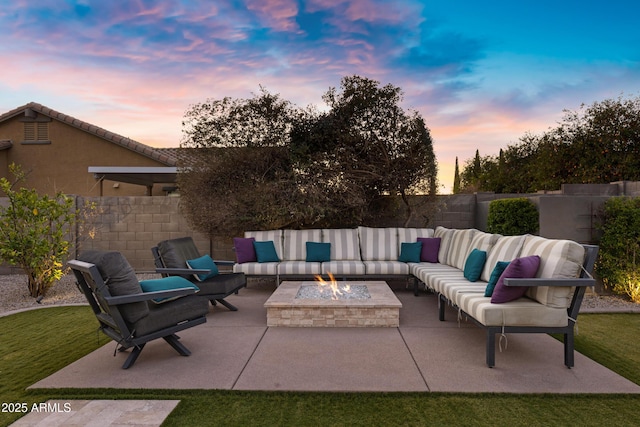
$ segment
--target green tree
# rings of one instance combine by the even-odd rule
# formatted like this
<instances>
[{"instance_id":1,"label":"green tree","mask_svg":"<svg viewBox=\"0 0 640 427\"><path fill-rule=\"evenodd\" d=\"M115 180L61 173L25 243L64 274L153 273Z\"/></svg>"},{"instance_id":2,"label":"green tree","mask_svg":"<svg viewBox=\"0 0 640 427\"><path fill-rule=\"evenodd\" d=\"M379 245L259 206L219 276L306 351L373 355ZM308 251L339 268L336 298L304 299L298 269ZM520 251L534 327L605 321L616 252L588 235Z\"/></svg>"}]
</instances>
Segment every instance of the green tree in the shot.
<instances>
[{"instance_id":1,"label":"green tree","mask_svg":"<svg viewBox=\"0 0 640 427\"><path fill-rule=\"evenodd\" d=\"M435 194L437 186L437 166L430 132L420 114L415 111L405 111L401 106L403 95L401 88L389 84L382 86L378 81L358 76L350 76L342 79L340 89L330 88L323 98L329 108L328 112L309 117L301 125L301 130L296 130L292 139L292 148L301 164L324 170L330 174L340 171L340 180L361 196L365 203L359 206L360 212L353 215L358 223L366 220L364 213L371 217L376 215L376 207L382 197L399 199L406 210L406 222L410 220L414 212L409 195L418 193Z\"/></svg>"},{"instance_id":2,"label":"green tree","mask_svg":"<svg viewBox=\"0 0 640 427\"><path fill-rule=\"evenodd\" d=\"M459 169L458 158L456 155L455 162L454 178L453 185L453 194L457 194L460 193L461 189L461 181Z\"/></svg>"},{"instance_id":3,"label":"green tree","mask_svg":"<svg viewBox=\"0 0 640 427\"><path fill-rule=\"evenodd\" d=\"M477 191L512 192L524 193L542 190L558 190L563 183L606 183L623 180L640 180L640 97L626 99L621 97L593 103L589 106L582 105L578 111L565 110L563 119L558 126L540 135L525 134L517 144L508 146L498 158L488 157L482 159L478 175L478 153L473 161L468 160L461 175L465 188L473 188Z\"/></svg>"},{"instance_id":4,"label":"green tree","mask_svg":"<svg viewBox=\"0 0 640 427\"><path fill-rule=\"evenodd\" d=\"M22 188L14 189L17 183L24 181L25 175L17 165L11 164L9 168L16 180L12 183L4 177L0 179L0 188L9 199L8 207L0 207L0 258L4 261L22 268L28 277L28 287L30 295L34 297L43 296L52 285L63 276L65 269L63 264L71 246L66 238L72 226L76 223L77 217L73 199L59 192L53 197L40 195L33 189Z\"/></svg>"},{"instance_id":5,"label":"green tree","mask_svg":"<svg viewBox=\"0 0 640 427\"><path fill-rule=\"evenodd\" d=\"M382 198L397 198L405 205L408 219L413 215L410 195L419 192L435 192L437 168L429 130L418 112L403 110L399 105L402 99L401 89L391 85L381 86L378 82L357 76L343 78L340 90L331 87L323 98L330 108L326 113L311 107L301 109L263 89L251 99L234 100L226 98L195 105L185 114L183 148L197 149L196 161L182 168L178 177L183 209L191 223L199 230L208 234L236 234L251 228L296 228L327 225L338 226L360 224L376 213Z\"/></svg>"}]
</instances>

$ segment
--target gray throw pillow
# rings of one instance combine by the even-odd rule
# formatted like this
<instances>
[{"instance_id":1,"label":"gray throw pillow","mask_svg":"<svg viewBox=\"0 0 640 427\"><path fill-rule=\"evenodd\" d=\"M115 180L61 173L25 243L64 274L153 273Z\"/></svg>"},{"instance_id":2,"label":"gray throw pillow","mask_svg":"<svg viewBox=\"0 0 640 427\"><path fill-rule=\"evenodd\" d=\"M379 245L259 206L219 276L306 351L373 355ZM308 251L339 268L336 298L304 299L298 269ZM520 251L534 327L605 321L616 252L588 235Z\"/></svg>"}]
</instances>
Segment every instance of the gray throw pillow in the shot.
<instances>
[{"instance_id":1,"label":"gray throw pillow","mask_svg":"<svg viewBox=\"0 0 640 427\"><path fill-rule=\"evenodd\" d=\"M136 276L135 272L126 259L120 252L114 251L103 251L91 250L82 252L77 259L96 265L112 296L121 296L142 293L142 289ZM123 304L118 307L124 320L132 324L149 314L149 309L146 302L135 302L137 303Z\"/></svg>"}]
</instances>

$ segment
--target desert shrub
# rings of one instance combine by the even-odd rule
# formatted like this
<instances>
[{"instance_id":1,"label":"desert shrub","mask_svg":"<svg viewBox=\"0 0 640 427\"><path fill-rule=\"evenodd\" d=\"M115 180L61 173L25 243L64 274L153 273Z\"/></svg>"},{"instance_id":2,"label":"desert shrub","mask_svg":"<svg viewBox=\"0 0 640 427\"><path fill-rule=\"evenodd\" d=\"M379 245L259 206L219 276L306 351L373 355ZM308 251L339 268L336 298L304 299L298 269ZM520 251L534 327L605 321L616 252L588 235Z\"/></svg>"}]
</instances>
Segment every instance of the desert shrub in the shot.
<instances>
[{"instance_id":1,"label":"desert shrub","mask_svg":"<svg viewBox=\"0 0 640 427\"><path fill-rule=\"evenodd\" d=\"M605 203L603 220L600 227L603 233L600 242L600 248L597 271L607 288L617 293L629 296L634 302L640 302L640 267L638 263L640 256L640 198L615 197L610 199Z\"/></svg>"},{"instance_id":2,"label":"desert shrub","mask_svg":"<svg viewBox=\"0 0 640 427\"><path fill-rule=\"evenodd\" d=\"M14 183L4 177L0 178L0 190L8 199L8 206L0 208L0 260L22 268L27 275L29 292L32 297L43 296L50 287L65 274L64 262L70 250L69 233L77 223L78 213L74 206L74 200L59 192L53 197L38 194L36 190L22 187L13 188L25 180L25 175L18 165L12 164L8 167L15 177Z\"/></svg>"},{"instance_id":3,"label":"desert shrub","mask_svg":"<svg viewBox=\"0 0 640 427\"><path fill-rule=\"evenodd\" d=\"M524 198L515 198L511 199L500 199L492 201L489 206L488 221L488 231L492 233L496 233L504 235L518 235L537 232L539 228L539 215L535 204L528 199Z\"/></svg>"}]
</instances>

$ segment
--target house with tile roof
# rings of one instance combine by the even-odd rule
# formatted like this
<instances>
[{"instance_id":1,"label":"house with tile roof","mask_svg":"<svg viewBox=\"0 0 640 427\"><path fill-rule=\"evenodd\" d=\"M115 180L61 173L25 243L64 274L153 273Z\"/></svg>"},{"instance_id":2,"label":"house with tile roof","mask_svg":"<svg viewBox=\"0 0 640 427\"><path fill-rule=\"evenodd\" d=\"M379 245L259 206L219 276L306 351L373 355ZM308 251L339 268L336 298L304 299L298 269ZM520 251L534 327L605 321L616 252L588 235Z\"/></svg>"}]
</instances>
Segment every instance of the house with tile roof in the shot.
<instances>
[{"instance_id":1,"label":"house with tile roof","mask_svg":"<svg viewBox=\"0 0 640 427\"><path fill-rule=\"evenodd\" d=\"M165 195L169 189L175 187L179 149L160 149L151 147L34 102L31 102L0 115L0 176L11 178L8 167L12 163L17 163L28 174L26 186L33 188L44 194L55 194L58 190L70 195L93 196L122 196Z\"/></svg>"}]
</instances>

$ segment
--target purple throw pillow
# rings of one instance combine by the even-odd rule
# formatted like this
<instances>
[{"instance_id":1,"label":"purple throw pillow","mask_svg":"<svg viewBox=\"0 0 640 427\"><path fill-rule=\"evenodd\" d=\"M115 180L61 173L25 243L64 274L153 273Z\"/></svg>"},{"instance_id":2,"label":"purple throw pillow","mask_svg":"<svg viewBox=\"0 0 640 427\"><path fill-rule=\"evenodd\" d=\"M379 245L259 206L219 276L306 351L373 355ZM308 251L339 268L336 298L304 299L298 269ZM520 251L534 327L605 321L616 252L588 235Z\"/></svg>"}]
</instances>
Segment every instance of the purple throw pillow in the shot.
<instances>
[{"instance_id":1,"label":"purple throw pillow","mask_svg":"<svg viewBox=\"0 0 640 427\"><path fill-rule=\"evenodd\" d=\"M422 242L422 246L420 260L424 262L438 263L438 254L441 242L441 238L422 238L420 237L416 239L418 242Z\"/></svg>"},{"instance_id":2,"label":"purple throw pillow","mask_svg":"<svg viewBox=\"0 0 640 427\"><path fill-rule=\"evenodd\" d=\"M540 265L540 257L536 255L515 259L511 261L500 277L497 282L491 298L491 303L504 303L515 300L524 296L528 288L525 286L508 286L504 285L504 278L534 278Z\"/></svg>"},{"instance_id":3,"label":"purple throw pillow","mask_svg":"<svg viewBox=\"0 0 640 427\"><path fill-rule=\"evenodd\" d=\"M251 237L252 238L235 238L233 239L235 251L236 253L237 263L257 262L257 258L254 246L255 238Z\"/></svg>"}]
</instances>

